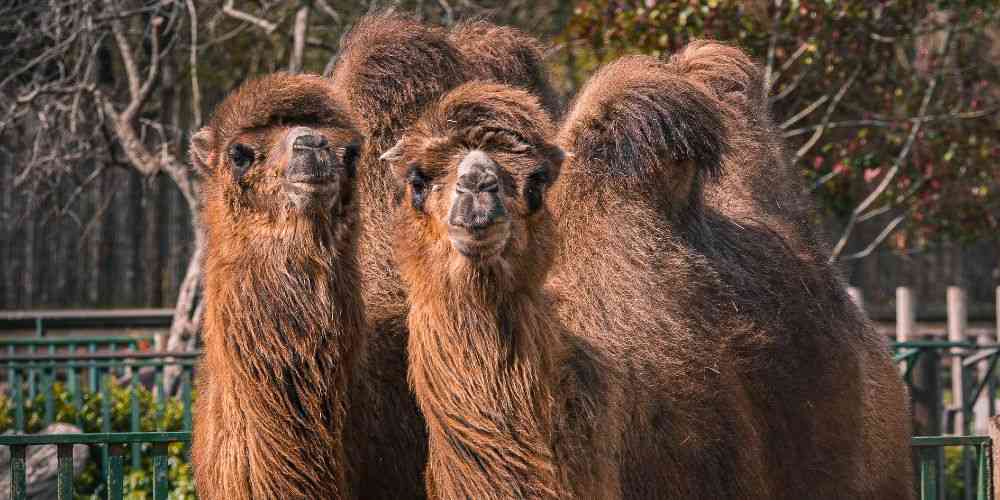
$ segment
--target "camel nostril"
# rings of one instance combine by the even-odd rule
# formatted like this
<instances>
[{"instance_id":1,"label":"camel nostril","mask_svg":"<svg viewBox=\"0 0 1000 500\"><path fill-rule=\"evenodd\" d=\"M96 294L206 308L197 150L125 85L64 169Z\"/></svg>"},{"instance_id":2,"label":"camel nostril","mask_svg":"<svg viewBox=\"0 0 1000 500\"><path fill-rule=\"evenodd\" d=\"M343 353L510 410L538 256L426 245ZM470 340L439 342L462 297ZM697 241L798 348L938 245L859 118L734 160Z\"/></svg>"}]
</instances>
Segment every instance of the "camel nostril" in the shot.
<instances>
[{"instance_id":1,"label":"camel nostril","mask_svg":"<svg viewBox=\"0 0 1000 500\"><path fill-rule=\"evenodd\" d=\"M301 148L318 149L327 147L328 143L327 139L324 136L316 134L304 134L295 138L293 145L294 148Z\"/></svg>"},{"instance_id":2,"label":"camel nostril","mask_svg":"<svg viewBox=\"0 0 1000 500\"><path fill-rule=\"evenodd\" d=\"M457 197L451 210L448 221L450 225L471 232L482 232L506 218L506 212L496 194L482 193L463 193Z\"/></svg>"},{"instance_id":3,"label":"camel nostril","mask_svg":"<svg viewBox=\"0 0 1000 500\"><path fill-rule=\"evenodd\" d=\"M493 175L480 172L471 172L460 177L456 186L456 190L460 193L464 194L495 193L499 192L499 183L497 177Z\"/></svg>"}]
</instances>

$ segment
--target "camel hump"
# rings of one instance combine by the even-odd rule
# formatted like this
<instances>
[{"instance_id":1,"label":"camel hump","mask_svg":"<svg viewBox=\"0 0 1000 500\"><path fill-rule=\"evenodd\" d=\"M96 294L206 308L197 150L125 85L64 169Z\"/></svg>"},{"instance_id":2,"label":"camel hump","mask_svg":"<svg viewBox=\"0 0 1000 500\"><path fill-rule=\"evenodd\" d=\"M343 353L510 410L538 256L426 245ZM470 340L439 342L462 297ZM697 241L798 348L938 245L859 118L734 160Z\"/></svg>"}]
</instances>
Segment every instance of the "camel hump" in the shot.
<instances>
[{"instance_id":1,"label":"camel hump","mask_svg":"<svg viewBox=\"0 0 1000 500\"><path fill-rule=\"evenodd\" d=\"M487 21L477 20L459 23L449 33L449 38L462 54L468 64L470 73L477 79L488 80L522 88L539 97L544 108L553 116L557 116L561 111L560 98L549 80L545 65L545 53L549 46L538 39L516 28L505 26L499 26Z\"/></svg>"},{"instance_id":2,"label":"camel hump","mask_svg":"<svg viewBox=\"0 0 1000 500\"><path fill-rule=\"evenodd\" d=\"M680 76L665 62L649 56L627 56L606 65L590 78L573 103L564 120L559 135L559 144L574 157L573 168L589 175L610 178L640 178L667 173L676 165L683 162L692 162L699 176L717 178L721 173L721 159L726 150L724 125L718 102L703 89Z\"/></svg>"},{"instance_id":3,"label":"camel hump","mask_svg":"<svg viewBox=\"0 0 1000 500\"><path fill-rule=\"evenodd\" d=\"M407 16L387 13L364 16L341 40L341 53L331 77L338 88L344 92L367 136L391 142L393 135L417 118L427 104L438 98L448 90L466 80L467 70L461 55L449 41L443 29L427 26Z\"/></svg>"},{"instance_id":4,"label":"camel hump","mask_svg":"<svg viewBox=\"0 0 1000 500\"><path fill-rule=\"evenodd\" d=\"M669 62L678 72L707 87L720 101L746 109L759 107L766 105L765 99L766 95L763 71L743 49L712 40L695 40L686 45L681 51L670 57Z\"/></svg>"}]
</instances>

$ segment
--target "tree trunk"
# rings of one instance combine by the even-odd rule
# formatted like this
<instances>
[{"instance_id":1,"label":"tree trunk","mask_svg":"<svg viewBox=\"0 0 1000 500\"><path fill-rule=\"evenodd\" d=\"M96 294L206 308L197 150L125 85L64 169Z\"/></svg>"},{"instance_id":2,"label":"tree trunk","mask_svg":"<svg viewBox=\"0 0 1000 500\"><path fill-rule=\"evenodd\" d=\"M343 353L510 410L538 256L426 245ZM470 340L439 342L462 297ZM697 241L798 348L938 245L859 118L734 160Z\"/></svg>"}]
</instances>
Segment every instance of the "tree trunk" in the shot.
<instances>
[{"instance_id":1,"label":"tree trunk","mask_svg":"<svg viewBox=\"0 0 1000 500\"><path fill-rule=\"evenodd\" d=\"M202 289L203 283L201 267L205 244L205 239L200 223L199 179L195 175L186 165L179 165L164 170L177 185L188 205L194 245L184 278L178 291L173 320L166 342L166 351L191 351L197 347L197 336L201 330L203 304L202 297ZM173 394L178 387L177 381L182 373L179 365L165 367L164 376L165 388L168 394Z\"/></svg>"}]
</instances>

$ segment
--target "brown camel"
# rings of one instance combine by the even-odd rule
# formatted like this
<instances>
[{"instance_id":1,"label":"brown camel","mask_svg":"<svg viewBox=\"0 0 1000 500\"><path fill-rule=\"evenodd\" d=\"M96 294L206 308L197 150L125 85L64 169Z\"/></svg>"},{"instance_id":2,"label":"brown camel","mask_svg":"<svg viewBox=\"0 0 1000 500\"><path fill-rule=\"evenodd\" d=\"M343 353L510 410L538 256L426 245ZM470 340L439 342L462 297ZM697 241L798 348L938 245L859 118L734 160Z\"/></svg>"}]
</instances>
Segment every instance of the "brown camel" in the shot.
<instances>
[{"instance_id":1,"label":"brown camel","mask_svg":"<svg viewBox=\"0 0 1000 500\"><path fill-rule=\"evenodd\" d=\"M426 425L406 384L407 300L391 257L389 216L394 183L390 170L377 157L397 141L405 126L411 124L428 105L459 84L473 77L495 78L551 96L556 96L546 80L540 43L518 31L481 22L460 25L452 31L427 26L401 15L381 14L364 17L344 39L338 63L332 75L333 84L345 92L366 140L359 157L359 187L362 225L359 254L366 311L372 333L367 342L352 385L345 444L350 465L352 491L360 498L411 498L424 496L423 470L427 459ZM511 55L506 59L503 52L479 53L496 47L480 39L487 36ZM551 97L553 107L559 102Z\"/></svg>"},{"instance_id":2,"label":"brown camel","mask_svg":"<svg viewBox=\"0 0 1000 500\"><path fill-rule=\"evenodd\" d=\"M327 79L316 76L276 74L244 84L218 106L210 123L191 139L192 162L204 175L202 220L206 229L204 355L199 367L192 456L200 499L349 498L342 439L349 379L365 329L355 246L357 237L355 159L362 140L349 116L348 107Z\"/></svg>"},{"instance_id":3,"label":"brown camel","mask_svg":"<svg viewBox=\"0 0 1000 500\"><path fill-rule=\"evenodd\" d=\"M398 267L410 293L409 340L410 380L429 427L428 495L433 498L473 498L614 497L617 471L592 456L597 449L615 455L602 438L611 400L601 393L603 369L590 353L562 330L545 301L542 288L551 256L552 225L543 201L544 193L558 175L563 153L546 139L554 138L554 129L536 98L524 91L491 83L474 82L460 86L430 108L399 143L382 156L391 163L402 192L393 230Z\"/></svg>"},{"instance_id":4,"label":"brown camel","mask_svg":"<svg viewBox=\"0 0 1000 500\"><path fill-rule=\"evenodd\" d=\"M710 184L706 190L706 204L739 224L765 228L778 234L804 264L818 275L836 281L838 291L846 287L838 270L828 263L829 252L826 236L815 226L812 200L807 194L795 165L790 162L778 129L773 120L764 88L763 71L742 50L714 41L702 40L692 42L669 60L672 66L695 85L704 85L721 104L730 148L723 156L724 172L719 182ZM869 341L857 343L854 347L866 368L866 380L870 381L864 393L863 455L880 465L865 471L861 478L866 498L895 498L904 490L912 474L907 465L900 463L910 435L905 385L900 380L883 341L872 339L874 332L865 315L841 292L835 304L827 304L829 315L852 317L851 327L840 331L865 337Z\"/></svg>"},{"instance_id":5,"label":"brown camel","mask_svg":"<svg viewBox=\"0 0 1000 500\"><path fill-rule=\"evenodd\" d=\"M742 155L751 134L768 138L765 144L780 144L767 125L766 107L752 84L732 85L757 69L736 63L697 45L668 64L646 57L626 57L604 68L589 81L570 110L559 135L559 144L573 155L549 199L562 241L551 282L559 317L571 331L585 337L636 382L625 391L633 397L621 468L622 490L627 497L734 498L908 498L911 494L906 395L884 343L846 296L838 274L826 264L807 217L808 205L779 206L782 197L796 203L800 188L783 193L792 183L786 164L771 160L782 153L759 146ZM725 91L744 91L743 111L738 97ZM761 130L732 130L741 123ZM703 188L719 177L721 188ZM736 189L741 182L753 188Z\"/></svg>"},{"instance_id":6,"label":"brown camel","mask_svg":"<svg viewBox=\"0 0 1000 500\"><path fill-rule=\"evenodd\" d=\"M495 498L551 496L653 498L907 498L911 495L905 395L882 342L849 301L835 272L796 251L780 233L763 224L737 220L705 202L703 184L719 177L729 148L724 105L705 85L652 58L629 56L597 73L576 99L557 138L570 155L549 197L550 218L531 183L534 171L551 177L557 156L544 138L545 122L526 109L527 96L510 97L499 89L457 90L429 112L398 145L386 153L406 189L398 214L396 257L411 294L410 379L431 428L428 493L441 498ZM558 318L547 317L539 298L551 255L553 273L547 282Z\"/></svg>"}]
</instances>

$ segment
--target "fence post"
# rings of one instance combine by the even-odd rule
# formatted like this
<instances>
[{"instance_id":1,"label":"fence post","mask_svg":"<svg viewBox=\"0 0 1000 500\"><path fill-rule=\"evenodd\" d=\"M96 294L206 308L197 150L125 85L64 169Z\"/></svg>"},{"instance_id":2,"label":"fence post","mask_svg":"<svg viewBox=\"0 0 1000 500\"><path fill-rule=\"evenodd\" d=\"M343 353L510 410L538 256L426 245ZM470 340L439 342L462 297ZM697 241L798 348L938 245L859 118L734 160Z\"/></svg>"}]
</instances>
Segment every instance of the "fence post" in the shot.
<instances>
[{"instance_id":1,"label":"fence post","mask_svg":"<svg viewBox=\"0 0 1000 500\"><path fill-rule=\"evenodd\" d=\"M941 435L941 393L939 372L941 359L936 349L923 349L914 361L915 365L911 372L911 396L914 430L917 435ZM899 286L896 290L896 318L897 340L901 342L919 340L916 334L916 316L917 304L912 288Z\"/></svg>"},{"instance_id":2,"label":"fence post","mask_svg":"<svg viewBox=\"0 0 1000 500\"><path fill-rule=\"evenodd\" d=\"M915 321L916 304L914 299L912 290L908 287L896 287L896 329L897 341L902 342L916 340Z\"/></svg>"},{"instance_id":3,"label":"fence post","mask_svg":"<svg viewBox=\"0 0 1000 500\"><path fill-rule=\"evenodd\" d=\"M847 292L851 299L858 307L862 312L865 312L865 307L863 293L859 287L849 286L847 288Z\"/></svg>"},{"instance_id":4,"label":"fence post","mask_svg":"<svg viewBox=\"0 0 1000 500\"><path fill-rule=\"evenodd\" d=\"M992 498L995 500L1000 499L1000 468L996 467L1000 464L1000 416L990 417L989 434L991 441L991 457L992 461L991 488L993 493Z\"/></svg>"},{"instance_id":5,"label":"fence post","mask_svg":"<svg viewBox=\"0 0 1000 500\"><path fill-rule=\"evenodd\" d=\"M952 383L952 400L957 409L956 422L952 430L955 434L964 435L968 434L966 400L962 358L958 355L962 350L958 348L952 348L953 357L950 358ZM950 285L947 289L947 328L948 340L952 342L965 342L965 333L967 325L965 295L963 288Z\"/></svg>"}]
</instances>

